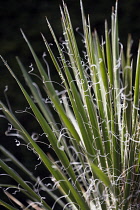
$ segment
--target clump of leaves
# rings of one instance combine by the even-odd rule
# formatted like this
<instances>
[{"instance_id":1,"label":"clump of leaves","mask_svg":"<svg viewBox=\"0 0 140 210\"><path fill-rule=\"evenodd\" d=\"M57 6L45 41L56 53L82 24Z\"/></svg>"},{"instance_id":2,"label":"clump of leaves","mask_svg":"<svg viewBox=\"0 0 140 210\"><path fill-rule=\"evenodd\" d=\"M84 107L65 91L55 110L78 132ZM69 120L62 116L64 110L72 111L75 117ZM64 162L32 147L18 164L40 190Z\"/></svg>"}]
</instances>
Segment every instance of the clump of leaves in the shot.
<instances>
[{"instance_id":1,"label":"clump of leaves","mask_svg":"<svg viewBox=\"0 0 140 210\"><path fill-rule=\"evenodd\" d=\"M115 9L112 12L111 21L111 30L108 30L107 22L105 22L105 36L104 41L100 42L97 31L91 32L90 19L85 17L81 1L81 8L83 28L83 34L82 39L85 50L82 57L77 44L67 7L64 2L61 10L64 41L59 43L51 26L48 20L47 21L50 30L59 53L59 58L56 57L51 46L42 35L46 47L54 65L60 77L60 81L62 88L61 92L56 91L54 84L51 79L50 73L44 68L23 32L23 36L28 45L40 74L40 79L47 98L41 96L42 88L32 81L32 75L28 73L19 58L16 58L26 82L30 89L32 97L26 90L7 63L2 57L2 59L11 74L15 79L29 104L30 108L34 115L42 130L58 158L57 161L50 154L46 154L35 139L31 136L14 115L1 101L0 107L6 117L11 124L17 131L17 136L33 150L40 160L50 172L55 186L51 190L38 178L33 176L30 171L2 146L0 148L1 152L7 157L31 179L32 186L27 182L9 166L4 160L0 159L0 166L10 177L16 181L17 185L13 185L1 184L8 198L24 209L55 209L57 203L57 208L64 209L122 209L124 210L140 208L140 198L139 194L140 186L139 166L140 162L139 144L140 130L139 104L140 100L140 48L139 46L137 57L136 69L134 69L131 54L130 55L132 39L129 35L126 53L123 50L123 45L119 42L117 12L117 1ZM8 193L9 188L17 189L26 196L27 206L23 205L15 196ZM11 204L0 200L0 204L4 206L8 209L16 209ZM54 199L54 203L51 207L47 202L47 197L48 193ZM56 120L53 113L53 109L57 112L59 120ZM45 192L45 196L41 196L40 191ZM60 191L61 196L58 196L56 189ZM61 129L60 127L57 122L61 123Z\"/></svg>"}]
</instances>

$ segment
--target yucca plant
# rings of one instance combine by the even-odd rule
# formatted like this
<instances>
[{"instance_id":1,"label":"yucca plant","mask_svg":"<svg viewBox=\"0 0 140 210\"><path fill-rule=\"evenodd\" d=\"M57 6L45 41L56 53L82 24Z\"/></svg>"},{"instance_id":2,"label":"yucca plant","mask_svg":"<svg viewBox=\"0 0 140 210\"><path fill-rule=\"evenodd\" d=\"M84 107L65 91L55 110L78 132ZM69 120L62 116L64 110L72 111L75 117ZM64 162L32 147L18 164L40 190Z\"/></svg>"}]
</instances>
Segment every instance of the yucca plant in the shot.
<instances>
[{"instance_id":1,"label":"yucca plant","mask_svg":"<svg viewBox=\"0 0 140 210\"><path fill-rule=\"evenodd\" d=\"M7 68L18 84L28 103L36 120L42 129L42 133L45 134L46 142L49 140L50 146L56 154L57 158L50 154L46 154L39 143L39 139L35 140L21 124L12 112L0 101L0 108L7 119L16 131L16 137L30 148L50 172L53 184L53 188L50 190L39 177L35 177L26 167L1 145L0 150L4 157L8 157L16 167L29 177L30 183L26 180L13 169L9 167L7 162L1 159L0 166L12 179L16 181L17 185L4 183L0 185L9 199L23 209L79 209L83 210L88 209L92 210L95 209L120 209L124 210L140 208L140 178L139 173L140 155L139 151L140 125L139 109L140 97L140 46L138 50L136 66L132 61L131 52L132 39L129 35L126 53L123 50L123 46L119 40L118 30L117 9L118 2L112 12L111 21L111 30L108 30L107 22L105 22L105 39L100 41L96 31L92 32L89 17L86 20L81 1L81 9L83 28L82 42L84 46L83 55L79 50L67 7L64 2L61 10L64 41L59 43L51 26L48 20L47 21L50 30L59 53L59 57L56 57L51 46L42 35L45 45L53 63L60 77L61 91L56 91L54 83L51 79L50 72L45 69L41 63L23 32L21 31L24 38L32 54L40 75L38 77L42 84L39 87L33 80L33 75L28 73L19 58L16 58L26 82L31 92L29 94L5 60L1 57ZM16 198L16 194L9 194L8 188L20 191L24 195L25 199L24 205L20 200ZM0 205L13 210L18 208L0 199ZM47 202L48 195L54 199L54 203L51 207ZM46 194L43 198L40 194L41 190Z\"/></svg>"}]
</instances>

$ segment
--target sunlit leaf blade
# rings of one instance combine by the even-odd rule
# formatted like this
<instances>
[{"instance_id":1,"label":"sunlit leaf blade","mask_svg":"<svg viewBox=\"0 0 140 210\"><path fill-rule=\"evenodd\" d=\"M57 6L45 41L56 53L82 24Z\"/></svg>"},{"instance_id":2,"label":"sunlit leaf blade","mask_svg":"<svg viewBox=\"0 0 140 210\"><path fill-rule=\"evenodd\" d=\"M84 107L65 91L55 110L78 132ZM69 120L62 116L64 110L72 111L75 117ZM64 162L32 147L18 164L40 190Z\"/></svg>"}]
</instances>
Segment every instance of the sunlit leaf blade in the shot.
<instances>
[{"instance_id":1,"label":"sunlit leaf blade","mask_svg":"<svg viewBox=\"0 0 140 210\"><path fill-rule=\"evenodd\" d=\"M100 180L108 187L112 190L113 190L112 184L111 183L109 177L107 177L107 175L98 167L94 164L92 163L90 163L91 167L93 171Z\"/></svg>"},{"instance_id":2,"label":"sunlit leaf blade","mask_svg":"<svg viewBox=\"0 0 140 210\"><path fill-rule=\"evenodd\" d=\"M137 125L138 117L139 101L140 93L139 95L140 89L140 43L139 45L137 59L136 73L135 80L134 93L134 97L133 112L133 133L135 130Z\"/></svg>"}]
</instances>

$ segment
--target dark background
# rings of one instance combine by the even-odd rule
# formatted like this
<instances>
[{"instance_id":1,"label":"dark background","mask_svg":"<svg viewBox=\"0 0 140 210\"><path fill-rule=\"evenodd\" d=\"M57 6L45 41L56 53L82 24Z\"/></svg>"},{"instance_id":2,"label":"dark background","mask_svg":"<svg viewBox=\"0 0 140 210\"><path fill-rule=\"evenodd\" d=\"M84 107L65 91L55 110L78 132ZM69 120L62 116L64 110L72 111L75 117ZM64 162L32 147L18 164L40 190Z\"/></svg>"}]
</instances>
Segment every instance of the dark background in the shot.
<instances>
[{"instance_id":1,"label":"dark background","mask_svg":"<svg viewBox=\"0 0 140 210\"><path fill-rule=\"evenodd\" d=\"M14 0L0 1L0 53L11 67L19 79L23 79L15 58L18 55L29 71L29 66L33 61L31 54L21 34L20 29L21 27L27 36L39 57L41 60L43 52L47 52L41 37L40 32L43 33L49 43L53 43L53 40L50 34L45 18L47 16L54 29L55 32L58 38L62 37L61 17L59 7L63 2L60 0L31 0L25 1ZM6 103L6 100L4 94L5 86L8 86L8 90L6 93L8 97L12 111L16 114L21 123L25 126L30 133L35 131L40 132L37 125L27 113L19 114L15 113L16 110L24 110L26 106L28 106L18 87L6 68L0 60L0 100ZM120 0L118 12L119 18L119 28L120 40L126 48L127 34L131 32L134 42L132 50L135 58L136 56L138 43L140 35L140 17L139 12L140 4L140 0ZM91 26L92 30L97 29L99 36L104 35L104 20L107 19L110 26L111 12L112 8L115 4L115 0L83 0L84 7L86 15L90 14ZM24 146L16 148L15 138L10 136L11 137L5 136L5 132L8 126L8 122L4 118L0 118L0 144L4 145L9 150L16 155L20 161L24 162L27 167L34 171L35 174L41 176L42 170L40 166L35 172L33 167L37 164L36 159L33 154L30 154ZM79 28L82 33L82 30L80 8L79 0L65 0L69 9L74 29ZM48 56L47 60L50 66L51 74L54 75L55 71ZM0 177L0 182L7 178Z\"/></svg>"}]
</instances>

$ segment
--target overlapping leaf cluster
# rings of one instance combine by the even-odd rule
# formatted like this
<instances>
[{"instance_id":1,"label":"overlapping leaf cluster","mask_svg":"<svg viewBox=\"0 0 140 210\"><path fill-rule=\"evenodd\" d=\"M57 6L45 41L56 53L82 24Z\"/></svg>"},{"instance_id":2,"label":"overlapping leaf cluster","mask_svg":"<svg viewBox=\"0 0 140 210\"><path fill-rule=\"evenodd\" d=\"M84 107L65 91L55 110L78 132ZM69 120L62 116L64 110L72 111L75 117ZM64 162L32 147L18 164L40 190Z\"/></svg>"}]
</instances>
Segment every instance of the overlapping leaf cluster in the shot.
<instances>
[{"instance_id":1,"label":"overlapping leaf cluster","mask_svg":"<svg viewBox=\"0 0 140 210\"><path fill-rule=\"evenodd\" d=\"M40 206L41 209L54 209L56 204L60 205L62 209L96 209L124 209L139 208L139 171L140 155L139 151L140 125L139 111L140 93L140 53L139 48L137 57L136 70L134 68L130 52L131 48L131 37L128 38L127 52L124 53L122 44L120 43L118 33L117 10L117 1L115 9L112 12L112 23L110 32L108 29L107 22L105 22L105 36L104 41L100 42L96 31L92 32L90 25L90 20L85 18L82 3L81 1L81 8L83 28L83 42L85 50L82 57L78 47L69 14L65 3L61 9L64 42L60 44L48 20L47 22L53 37L59 53L59 59L54 55L53 50L42 34L46 47L54 65L60 77L60 82L63 88L61 92L57 92L50 77L46 72L41 63L23 32L23 36L29 47L39 71L44 89L59 117L61 124L61 129L57 126L57 122L52 113L48 104L44 102L31 77L27 72L21 61L17 58L18 63L25 79L32 93L32 97L28 93L14 73L3 58L2 59L13 77L14 77L30 106L33 113L50 143L58 158L58 161L54 161L50 155L46 155L36 142L32 138L16 118L1 101L0 107L7 119L17 129L18 134L22 136L25 142L31 146L54 178L54 182L61 193L64 200L56 196L55 192L49 191L42 182L38 183L43 190L54 198L54 206L50 207L44 199L27 184L13 169L9 168L8 164L0 159L0 165L4 171L8 174L19 184L17 187L23 193L33 202L26 209L34 208L33 203ZM5 149L1 145L0 150L7 157L25 173L32 178L33 183L37 183L37 178L32 176L30 172L14 157ZM0 204L4 206L8 209L15 209L12 205L0 200ZM134 83L132 85L132 78L135 74ZM9 197L14 201L16 202L16 198ZM6 187L6 183L0 186ZM16 188L16 186L8 186L12 188Z\"/></svg>"}]
</instances>

